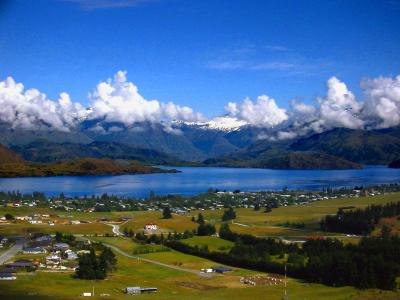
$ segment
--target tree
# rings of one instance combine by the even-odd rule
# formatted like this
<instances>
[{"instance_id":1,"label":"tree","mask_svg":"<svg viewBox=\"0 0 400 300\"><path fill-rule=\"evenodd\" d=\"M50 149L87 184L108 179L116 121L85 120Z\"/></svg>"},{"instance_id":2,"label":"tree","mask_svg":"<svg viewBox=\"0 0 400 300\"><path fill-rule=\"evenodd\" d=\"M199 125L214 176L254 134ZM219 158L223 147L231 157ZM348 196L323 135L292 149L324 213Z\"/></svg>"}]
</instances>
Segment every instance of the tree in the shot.
<instances>
[{"instance_id":1,"label":"tree","mask_svg":"<svg viewBox=\"0 0 400 300\"><path fill-rule=\"evenodd\" d=\"M115 270L116 265L117 261L114 253L108 248L104 247L99 257L97 257L94 248L92 247L89 254L84 254L80 256L78 261L79 265L76 271L76 277L82 279L102 279L106 278L108 272Z\"/></svg>"},{"instance_id":2,"label":"tree","mask_svg":"<svg viewBox=\"0 0 400 300\"><path fill-rule=\"evenodd\" d=\"M55 234L55 239L57 242L61 242L63 238L63 234L61 232L57 231Z\"/></svg>"},{"instance_id":3,"label":"tree","mask_svg":"<svg viewBox=\"0 0 400 300\"><path fill-rule=\"evenodd\" d=\"M220 238L232 241L236 241L236 235L231 231L229 226L228 223L222 223L220 228L219 233Z\"/></svg>"},{"instance_id":4,"label":"tree","mask_svg":"<svg viewBox=\"0 0 400 300\"><path fill-rule=\"evenodd\" d=\"M383 225L382 229L381 230L381 237L385 239L386 239L390 238L392 229L388 226L387 225Z\"/></svg>"},{"instance_id":5,"label":"tree","mask_svg":"<svg viewBox=\"0 0 400 300\"><path fill-rule=\"evenodd\" d=\"M171 219L172 217L171 211L169 206L165 206L167 207L164 207L163 212L163 219Z\"/></svg>"},{"instance_id":6,"label":"tree","mask_svg":"<svg viewBox=\"0 0 400 300\"><path fill-rule=\"evenodd\" d=\"M15 219L14 216L9 213L5 214L6 221L7 220L14 220Z\"/></svg>"},{"instance_id":7,"label":"tree","mask_svg":"<svg viewBox=\"0 0 400 300\"><path fill-rule=\"evenodd\" d=\"M257 203L255 203L254 208L255 211L259 211L260 209L260 205L257 201Z\"/></svg>"},{"instance_id":8,"label":"tree","mask_svg":"<svg viewBox=\"0 0 400 300\"><path fill-rule=\"evenodd\" d=\"M197 235L202 236L208 236L212 235L216 233L216 229L214 225L208 224L200 224L197 230Z\"/></svg>"},{"instance_id":9,"label":"tree","mask_svg":"<svg viewBox=\"0 0 400 300\"><path fill-rule=\"evenodd\" d=\"M205 222L203 215L200 213L198 214L197 223L200 224L204 224Z\"/></svg>"},{"instance_id":10,"label":"tree","mask_svg":"<svg viewBox=\"0 0 400 300\"><path fill-rule=\"evenodd\" d=\"M81 279L97 279L97 275L98 275L96 271L97 269L97 262L95 252L93 248L90 248L90 253L81 255L79 258L78 262L79 266L76 271L76 276Z\"/></svg>"},{"instance_id":11,"label":"tree","mask_svg":"<svg viewBox=\"0 0 400 300\"><path fill-rule=\"evenodd\" d=\"M101 253L99 259L99 263L100 267L104 269L106 272L115 270L117 262L117 260L114 253L113 252L110 248L105 247Z\"/></svg>"},{"instance_id":12,"label":"tree","mask_svg":"<svg viewBox=\"0 0 400 300\"><path fill-rule=\"evenodd\" d=\"M229 209L225 211L222 217L222 221L227 221L231 220L236 219L236 213L232 207L229 208Z\"/></svg>"}]
</instances>

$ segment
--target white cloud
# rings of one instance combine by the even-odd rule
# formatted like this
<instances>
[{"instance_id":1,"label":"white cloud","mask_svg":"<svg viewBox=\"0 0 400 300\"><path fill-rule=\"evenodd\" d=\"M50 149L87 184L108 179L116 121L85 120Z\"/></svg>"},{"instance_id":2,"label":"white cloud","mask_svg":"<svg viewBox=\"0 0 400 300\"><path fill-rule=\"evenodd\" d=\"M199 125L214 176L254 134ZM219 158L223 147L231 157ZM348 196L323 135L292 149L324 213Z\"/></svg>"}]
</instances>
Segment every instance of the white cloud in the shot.
<instances>
[{"instance_id":1,"label":"white cloud","mask_svg":"<svg viewBox=\"0 0 400 300\"><path fill-rule=\"evenodd\" d=\"M285 109L279 108L276 103L275 100L265 95L260 95L255 102L251 101L248 97L239 103L231 102L226 105L225 109L231 117L237 118L238 120L242 120L252 125L259 127L272 127L277 125L288 119L288 116Z\"/></svg>"},{"instance_id":2,"label":"white cloud","mask_svg":"<svg viewBox=\"0 0 400 300\"><path fill-rule=\"evenodd\" d=\"M381 77L362 81L361 86L364 91L365 99L365 109L364 113L368 119L369 118L372 123L377 123L376 126L380 128L385 128L400 125L400 75L395 78L389 78Z\"/></svg>"},{"instance_id":3,"label":"white cloud","mask_svg":"<svg viewBox=\"0 0 400 300\"><path fill-rule=\"evenodd\" d=\"M317 98L315 106L292 100L290 110L279 107L274 99L262 94L254 101L248 98L240 102L229 102L225 107L228 116L214 118L208 121L199 113L193 111L190 107L177 105L172 102L161 102L157 100L148 100L139 93L137 86L127 80L126 72L118 71L113 78L99 83L89 97L90 109L83 108L81 104L72 101L67 93L61 93L58 100L52 100L36 89L25 89L23 84L15 82L11 76L0 82L0 121L8 123L14 128L69 130L78 124L83 119L102 120L124 124L103 129L100 121L90 129L96 132L101 133L117 132L125 128L134 131L144 130L140 126L141 121L156 124L162 124L166 132L177 134L182 133L170 125L173 120L199 123L210 128L235 130L245 125L251 125L266 129L259 137L274 140L290 139L314 132L321 132L339 127L357 129L385 128L400 125L400 77L381 77L363 80L360 85L364 95L361 100L357 99L344 83L335 77L331 77L327 82L327 91L325 96Z\"/></svg>"},{"instance_id":4,"label":"white cloud","mask_svg":"<svg viewBox=\"0 0 400 300\"><path fill-rule=\"evenodd\" d=\"M89 97L92 109L86 110L80 103L72 102L68 93L61 93L60 98L56 101L47 98L47 96L36 89L25 90L23 84L15 82L13 78L9 77L5 80L0 82L0 121L8 123L14 128L40 129L45 128L67 131L83 119L103 119L110 122L120 122L127 126L142 122L160 123L164 121L168 122L173 120L194 121L204 120L201 114L194 112L190 107L177 105L171 102L163 103L157 100L147 100L139 94L137 87L132 83L127 81L126 72L120 71L111 79L99 83ZM99 133L114 132L121 129L112 127L107 130L97 124L91 129ZM166 128L169 133L174 131Z\"/></svg>"},{"instance_id":5,"label":"white cloud","mask_svg":"<svg viewBox=\"0 0 400 300\"><path fill-rule=\"evenodd\" d=\"M147 100L139 94L138 89L133 83L127 81L126 72L120 71L113 78L103 82L99 83L94 91L89 97L92 109L91 119L101 118L109 122L120 122L127 126L130 126L136 123L145 122L158 123L162 121L180 120L187 121L196 121L203 120L202 115L193 111L190 107L177 105L171 102L163 103L156 100Z\"/></svg>"},{"instance_id":6,"label":"white cloud","mask_svg":"<svg viewBox=\"0 0 400 300\"><path fill-rule=\"evenodd\" d=\"M341 127L356 129L363 128L364 122L356 116L361 112L362 105L355 98L352 92L349 91L346 85L335 77L332 77L328 80L327 85L328 90L326 97L319 99L320 105L319 112L320 116L319 117L324 126L328 128Z\"/></svg>"},{"instance_id":7,"label":"white cloud","mask_svg":"<svg viewBox=\"0 0 400 300\"><path fill-rule=\"evenodd\" d=\"M85 112L84 108L78 103L73 103L67 93L61 93L59 101L54 101L47 98L47 96L36 89L31 89L25 90L23 84L15 82L13 78L9 77L5 80L0 82L0 120L10 124L14 128L20 127L28 129L49 128L54 128L63 131L67 131L78 122L79 117Z\"/></svg>"}]
</instances>

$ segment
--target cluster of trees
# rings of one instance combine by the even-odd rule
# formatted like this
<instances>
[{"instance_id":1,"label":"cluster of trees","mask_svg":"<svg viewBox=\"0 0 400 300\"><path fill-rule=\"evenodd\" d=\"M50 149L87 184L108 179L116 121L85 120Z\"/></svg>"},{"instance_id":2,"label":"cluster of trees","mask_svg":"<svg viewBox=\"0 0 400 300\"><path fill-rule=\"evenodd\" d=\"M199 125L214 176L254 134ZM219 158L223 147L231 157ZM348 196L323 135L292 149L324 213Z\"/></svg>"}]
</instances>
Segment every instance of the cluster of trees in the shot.
<instances>
[{"instance_id":1,"label":"cluster of trees","mask_svg":"<svg viewBox=\"0 0 400 300\"><path fill-rule=\"evenodd\" d=\"M232 207L229 207L228 210L225 210L222 217L222 221L229 221L235 219L236 219L236 213Z\"/></svg>"},{"instance_id":2,"label":"cluster of trees","mask_svg":"<svg viewBox=\"0 0 400 300\"><path fill-rule=\"evenodd\" d=\"M272 239L261 239L250 235L233 233L230 229L227 223L221 225L219 237L235 242L234 246L227 252L210 252L207 247L190 246L178 241L166 241L166 245L178 251L202 257L233 266L252 269L264 272L270 272L284 274L285 265L271 260L271 255L281 255L288 254L287 267L287 272L290 276L313 282L321 283L332 286L341 286L350 285L360 288L369 288L392 289L396 287L396 277L400 275L400 257L396 254L400 253L400 239L396 237L383 239L379 238L363 238L358 245L344 245L341 241L334 239L310 239L300 248L295 244L288 244Z\"/></svg>"},{"instance_id":3,"label":"cluster of trees","mask_svg":"<svg viewBox=\"0 0 400 300\"><path fill-rule=\"evenodd\" d=\"M150 235L146 235L142 232L137 233L132 236L135 240L136 241L143 244L162 244L165 242L163 241L172 240L178 240L185 239L193 237L195 233L191 231L187 230L186 230L182 233L176 233L178 232L172 233L171 232L166 235L162 234L158 235L154 234Z\"/></svg>"},{"instance_id":4,"label":"cluster of trees","mask_svg":"<svg viewBox=\"0 0 400 300\"><path fill-rule=\"evenodd\" d=\"M323 218L320 223L321 230L328 231L355 234L369 235L374 230L374 226L378 223L381 218L397 216L400 215L400 202L396 203L390 203L383 205L371 205L364 209L346 210L343 208L339 209L336 215L332 216L328 215Z\"/></svg>"},{"instance_id":5,"label":"cluster of trees","mask_svg":"<svg viewBox=\"0 0 400 300\"><path fill-rule=\"evenodd\" d=\"M76 238L74 235L70 234L64 234L60 232L57 231L55 234L55 241L57 242L61 242L66 243L72 246L76 245L75 244Z\"/></svg>"},{"instance_id":6,"label":"cluster of trees","mask_svg":"<svg viewBox=\"0 0 400 300\"><path fill-rule=\"evenodd\" d=\"M288 221L286 222L278 225L289 228L301 229L305 227L305 226L304 222L290 222Z\"/></svg>"},{"instance_id":7,"label":"cluster of trees","mask_svg":"<svg viewBox=\"0 0 400 300\"><path fill-rule=\"evenodd\" d=\"M196 221L199 225L197 229L197 235L202 236L208 236L213 235L216 233L216 229L214 225L209 223L206 223L204 218L202 214L200 212Z\"/></svg>"},{"instance_id":8,"label":"cluster of trees","mask_svg":"<svg viewBox=\"0 0 400 300\"><path fill-rule=\"evenodd\" d=\"M90 253L86 254L80 255L78 260L79 266L76 270L76 277L80 279L104 279L107 277L107 273L114 270L116 268L117 260L112 250L108 248L103 246L100 255L97 256L96 253L95 248L90 248Z\"/></svg>"},{"instance_id":9,"label":"cluster of trees","mask_svg":"<svg viewBox=\"0 0 400 300\"><path fill-rule=\"evenodd\" d=\"M169 206L167 206L163 208L163 219L171 219L172 217L172 215L171 210Z\"/></svg>"},{"instance_id":10,"label":"cluster of trees","mask_svg":"<svg viewBox=\"0 0 400 300\"><path fill-rule=\"evenodd\" d=\"M343 245L339 240L310 240L305 243L303 247L304 253L308 259L303 275L305 279L311 282L317 282L332 286L338 286L351 285L360 288L376 288L389 290L396 288L396 278L400 273L400 258L395 254L400 252L400 238L383 239L379 238L363 238L358 245Z\"/></svg>"}]
</instances>

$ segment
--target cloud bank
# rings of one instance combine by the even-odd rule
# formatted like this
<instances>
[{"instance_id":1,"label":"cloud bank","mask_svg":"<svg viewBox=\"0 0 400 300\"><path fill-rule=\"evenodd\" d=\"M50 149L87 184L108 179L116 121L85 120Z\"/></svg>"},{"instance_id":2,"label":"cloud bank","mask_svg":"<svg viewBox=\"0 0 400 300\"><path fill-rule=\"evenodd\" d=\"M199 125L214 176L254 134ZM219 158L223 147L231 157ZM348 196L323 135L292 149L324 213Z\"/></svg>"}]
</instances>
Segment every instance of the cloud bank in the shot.
<instances>
[{"instance_id":1,"label":"cloud bank","mask_svg":"<svg viewBox=\"0 0 400 300\"><path fill-rule=\"evenodd\" d=\"M110 122L120 122L128 126L138 122L150 122L154 123L162 121L178 120L196 122L204 119L201 114L193 111L190 107L177 105L171 102L163 103L157 100L147 100L139 94L138 89L133 83L127 81L126 72L120 70L113 78L98 84L93 93L90 94L89 98L92 110L91 118L96 119L100 118Z\"/></svg>"},{"instance_id":2,"label":"cloud bank","mask_svg":"<svg viewBox=\"0 0 400 300\"><path fill-rule=\"evenodd\" d=\"M48 99L47 96L36 89L31 89L25 90L23 84L15 82L13 78L9 77L0 83L0 121L11 124L11 128L23 128L27 129L50 128L62 131L68 131L70 127L74 127L85 110L79 103L73 103L67 93L61 93L59 99L55 101Z\"/></svg>"},{"instance_id":3,"label":"cloud bank","mask_svg":"<svg viewBox=\"0 0 400 300\"><path fill-rule=\"evenodd\" d=\"M50 99L43 93L36 89L25 90L23 84L17 83L10 77L0 83L0 121L10 124L12 128L39 129L43 128L67 131L74 127L83 119L100 119L109 122L119 122L129 127L136 123L145 122L158 123L176 120L195 122L205 120L202 115L193 111L190 107L177 105L171 102L165 103L155 100L147 100L139 94L138 89L133 83L127 81L126 72L120 71L115 74L114 78L99 83L89 97L91 108L87 109L77 102L72 102L68 93L61 93L59 99L55 101ZM95 125L92 129L99 132L105 132L99 125ZM108 130L114 132L118 129L112 127ZM166 130L171 130L166 124Z\"/></svg>"},{"instance_id":4,"label":"cloud bank","mask_svg":"<svg viewBox=\"0 0 400 300\"><path fill-rule=\"evenodd\" d=\"M218 117L208 120L201 114L188 107L169 102L165 103L158 100L144 98L139 92L137 86L127 80L126 72L120 70L110 79L100 82L89 95L90 109L85 108L77 102L73 102L67 93L61 93L57 100L51 100L43 93L36 89L25 89L23 85L10 77L0 82L0 122L10 124L11 128L42 129L68 131L75 127L84 119L120 123L133 130L142 122L163 124L166 132L177 134L181 133L170 123L175 120L187 122L210 123L210 128L242 125L246 124L264 129L266 133L259 137L274 140L290 139L313 132L321 132L338 127L356 129L386 128L400 125L400 77L382 77L362 80L360 85L363 93L362 99L357 99L344 82L333 76L326 83L327 90L325 96L315 99L315 106L292 100L290 109L281 108L274 99L266 95L259 96L254 101L248 98L237 102L230 102L225 106L226 114L224 118ZM99 121L91 129L100 133L121 131L121 127L112 126L105 130Z\"/></svg>"}]
</instances>

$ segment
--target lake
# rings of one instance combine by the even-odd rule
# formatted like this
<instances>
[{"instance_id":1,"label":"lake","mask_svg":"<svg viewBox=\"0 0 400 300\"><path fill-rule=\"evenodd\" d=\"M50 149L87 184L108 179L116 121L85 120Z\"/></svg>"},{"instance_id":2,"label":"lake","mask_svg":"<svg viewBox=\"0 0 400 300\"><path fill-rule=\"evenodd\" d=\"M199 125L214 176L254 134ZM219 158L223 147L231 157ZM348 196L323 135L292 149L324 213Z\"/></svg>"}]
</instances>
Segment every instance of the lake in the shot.
<instances>
[{"instance_id":1,"label":"lake","mask_svg":"<svg viewBox=\"0 0 400 300\"><path fill-rule=\"evenodd\" d=\"M193 195L205 191L209 188L217 188L221 190L233 190L238 189L245 191L280 190L284 187L291 189L318 190L328 187L352 187L358 185L369 185L400 182L400 169L392 169L382 166L368 166L360 170L282 170L239 168L207 167L163 167L167 168L176 168L183 173L174 173L139 175L101 176L71 176L49 177L7 178L0 178L0 191L19 191L25 193L36 191L43 192L50 196L57 195L62 192L69 196L76 196L107 193L124 196L147 197L152 190L157 194L164 194L177 193L185 195Z\"/></svg>"}]
</instances>

